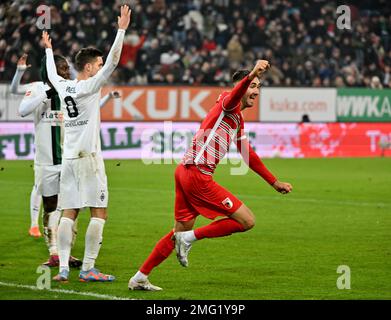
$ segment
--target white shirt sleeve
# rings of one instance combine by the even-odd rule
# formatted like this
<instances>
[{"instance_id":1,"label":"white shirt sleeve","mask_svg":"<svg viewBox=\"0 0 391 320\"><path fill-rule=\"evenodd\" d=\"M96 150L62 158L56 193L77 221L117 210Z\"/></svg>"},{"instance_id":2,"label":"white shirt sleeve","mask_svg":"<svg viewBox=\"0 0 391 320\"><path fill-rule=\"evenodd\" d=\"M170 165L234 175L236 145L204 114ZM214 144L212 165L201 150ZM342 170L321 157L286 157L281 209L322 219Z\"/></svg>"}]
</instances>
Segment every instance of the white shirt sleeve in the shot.
<instances>
[{"instance_id":1,"label":"white shirt sleeve","mask_svg":"<svg viewBox=\"0 0 391 320\"><path fill-rule=\"evenodd\" d=\"M21 85L20 83L25 71L27 68L27 66L17 66L17 68L11 83L10 90L10 91L12 94L23 95L25 94L29 87L29 85L28 84L24 85Z\"/></svg>"},{"instance_id":2,"label":"white shirt sleeve","mask_svg":"<svg viewBox=\"0 0 391 320\"><path fill-rule=\"evenodd\" d=\"M65 79L58 75L57 72L54 59L53 52L51 48L46 48L45 53L46 51L46 64L47 72L49 80L54 87L57 92L60 92L61 85L60 84L61 81L65 81Z\"/></svg>"},{"instance_id":3,"label":"white shirt sleeve","mask_svg":"<svg viewBox=\"0 0 391 320\"><path fill-rule=\"evenodd\" d=\"M123 43L124 38L125 30L121 29L118 29L117 35L108 55L105 63L103 67L98 71L96 75L80 83L78 94L80 96L89 94L94 93L101 89L101 88L111 75L115 69L119 62L121 54Z\"/></svg>"},{"instance_id":4,"label":"white shirt sleeve","mask_svg":"<svg viewBox=\"0 0 391 320\"><path fill-rule=\"evenodd\" d=\"M104 107L104 106L110 99L110 94L111 93L107 94L100 100L100 108Z\"/></svg>"},{"instance_id":5,"label":"white shirt sleeve","mask_svg":"<svg viewBox=\"0 0 391 320\"><path fill-rule=\"evenodd\" d=\"M46 92L43 90L39 90L36 84L33 83L27 91L20 105L18 110L20 115L23 117L27 116L32 113L36 109L44 104L46 104L47 100Z\"/></svg>"}]
</instances>

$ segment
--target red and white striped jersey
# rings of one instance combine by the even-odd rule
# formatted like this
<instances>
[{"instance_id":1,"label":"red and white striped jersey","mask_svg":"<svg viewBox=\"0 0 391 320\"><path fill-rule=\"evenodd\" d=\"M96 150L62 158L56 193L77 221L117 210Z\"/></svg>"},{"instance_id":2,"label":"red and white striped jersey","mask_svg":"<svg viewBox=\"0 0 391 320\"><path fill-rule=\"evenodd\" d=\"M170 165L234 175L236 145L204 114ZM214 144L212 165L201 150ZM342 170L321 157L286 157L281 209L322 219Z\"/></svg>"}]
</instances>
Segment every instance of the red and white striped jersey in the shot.
<instances>
[{"instance_id":1,"label":"red and white striped jersey","mask_svg":"<svg viewBox=\"0 0 391 320\"><path fill-rule=\"evenodd\" d=\"M215 105L207 115L193 139L189 148L182 159L182 164L186 165L193 164L197 166L201 173L209 175L213 174L216 167L220 161L225 156L229 149L230 144L234 140L244 160L249 166L254 171L270 184L273 185L277 179L266 167L251 146L244 133L244 122L241 111L241 100L250 85L251 81L248 76L237 83L231 92L225 92L220 95Z\"/></svg>"},{"instance_id":2,"label":"red and white striped jersey","mask_svg":"<svg viewBox=\"0 0 391 320\"><path fill-rule=\"evenodd\" d=\"M234 101L232 101L232 94L236 92L224 92L218 98L215 105L207 115L193 139L189 148L182 159L182 164L195 164L202 173L212 175L220 160L224 158L229 149L231 142L235 139L240 139L244 133L244 123L240 108L240 98ZM233 107L227 106L227 99L236 103ZM245 86L245 91L248 86Z\"/></svg>"}]
</instances>

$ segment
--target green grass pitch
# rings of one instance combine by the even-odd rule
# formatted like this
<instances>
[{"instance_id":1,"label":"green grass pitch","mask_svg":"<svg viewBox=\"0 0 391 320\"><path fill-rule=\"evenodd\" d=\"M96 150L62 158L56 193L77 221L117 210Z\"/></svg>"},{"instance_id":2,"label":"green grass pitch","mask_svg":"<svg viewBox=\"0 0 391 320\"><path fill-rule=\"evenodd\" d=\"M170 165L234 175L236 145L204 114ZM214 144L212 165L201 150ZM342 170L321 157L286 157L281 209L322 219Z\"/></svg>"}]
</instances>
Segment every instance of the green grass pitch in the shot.
<instances>
[{"instance_id":1,"label":"green grass pitch","mask_svg":"<svg viewBox=\"0 0 391 320\"><path fill-rule=\"evenodd\" d=\"M265 163L281 180L291 182L294 189L290 195L279 195L252 171L244 176L231 176L227 165L218 166L214 179L233 192L252 209L257 219L256 227L248 232L217 239L208 239L195 243L189 257L189 268L180 267L174 253L150 275L151 282L164 288L162 292L134 292L127 289L128 280L148 255L156 242L173 227L174 177L175 165L145 165L140 161L105 161L109 185L109 218L105 227L103 245L96 265L104 272L114 274L118 279L113 283L81 283L77 281L78 271L72 270L69 284L52 283L52 289L73 290L126 298L147 299L391 299L391 158L362 159L266 159ZM0 162L0 283L34 286L39 275L35 270L47 257L47 251L43 238L34 239L28 236L29 221L29 197L33 182L32 161L1 161ZM93 297L49 291L35 291L28 288L8 287L0 284L0 299L93 299ZM80 213L79 233L73 254L82 259L84 247L84 236L90 212ZM339 290L336 285L339 265L349 265L351 273L351 289ZM195 226L205 225L210 222L201 216Z\"/></svg>"}]
</instances>

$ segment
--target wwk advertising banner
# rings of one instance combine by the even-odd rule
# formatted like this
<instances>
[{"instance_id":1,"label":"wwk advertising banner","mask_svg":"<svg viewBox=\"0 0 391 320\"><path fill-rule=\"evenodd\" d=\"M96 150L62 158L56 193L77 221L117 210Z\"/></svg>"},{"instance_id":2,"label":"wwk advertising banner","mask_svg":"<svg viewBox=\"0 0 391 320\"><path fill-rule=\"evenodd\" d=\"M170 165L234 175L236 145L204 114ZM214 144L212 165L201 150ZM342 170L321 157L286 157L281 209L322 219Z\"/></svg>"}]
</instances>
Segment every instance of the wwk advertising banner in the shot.
<instances>
[{"instance_id":1,"label":"wwk advertising banner","mask_svg":"<svg viewBox=\"0 0 391 320\"><path fill-rule=\"evenodd\" d=\"M348 89L342 88L337 91L336 109L338 121L343 122L391 122L391 89L362 89L356 88Z\"/></svg>"}]
</instances>

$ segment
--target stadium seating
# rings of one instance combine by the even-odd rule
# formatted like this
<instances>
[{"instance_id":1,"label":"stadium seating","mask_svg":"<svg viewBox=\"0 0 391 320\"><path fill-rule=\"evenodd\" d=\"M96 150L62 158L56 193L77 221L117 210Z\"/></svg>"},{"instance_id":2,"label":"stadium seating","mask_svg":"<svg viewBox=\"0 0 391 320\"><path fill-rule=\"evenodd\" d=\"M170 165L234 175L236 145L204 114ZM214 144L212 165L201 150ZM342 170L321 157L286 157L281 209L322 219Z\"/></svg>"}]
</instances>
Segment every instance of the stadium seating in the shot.
<instances>
[{"instance_id":1,"label":"stadium seating","mask_svg":"<svg viewBox=\"0 0 391 320\"><path fill-rule=\"evenodd\" d=\"M339 30L336 26L336 6L327 1L211 0L133 0L131 4L133 11L131 31L126 37L120 65L111 79L113 84L161 84L228 85L233 70L251 65L258 56L272 61L272 68L264 82L268 86L353 87L391 87L391 8L386 0L360 1L360 7L351 5L352 30ZM81 46L92 45L108 52L115 30L113 23L120 1L73 1L52 1L52 28L50 32L57 52L65 54L71 62ZM18 57L25 51L29 53L29 61L33 66L25 76L24 81L37 80L37 72L43 50L40 46L40 32L35 25L37 15L32 1L4 1L0 5L0 81L7 82L12 79Z\"/></svg>"}]
</instances>

